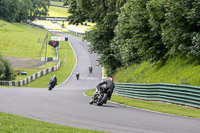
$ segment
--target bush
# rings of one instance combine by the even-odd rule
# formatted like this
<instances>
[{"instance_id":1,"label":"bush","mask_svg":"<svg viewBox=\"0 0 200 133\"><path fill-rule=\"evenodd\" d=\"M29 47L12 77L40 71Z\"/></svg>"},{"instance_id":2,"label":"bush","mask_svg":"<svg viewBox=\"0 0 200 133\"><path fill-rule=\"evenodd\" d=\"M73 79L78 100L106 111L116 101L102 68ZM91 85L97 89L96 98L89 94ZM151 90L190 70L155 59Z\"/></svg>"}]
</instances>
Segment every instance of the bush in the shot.
<instances>
[{"instance_id":1,"label":"bush","mask_svg":"<svg viewBox=\"0 0 200 133\"><path fill-rule=\"evenodd\" d=\"M0 56L0 57L0 80L5 80L10 81L14 79L15 79L16 75L15 76L14 71L11 66L9 61L1 57L3 56Z\"/></svg>"}]
</instances>

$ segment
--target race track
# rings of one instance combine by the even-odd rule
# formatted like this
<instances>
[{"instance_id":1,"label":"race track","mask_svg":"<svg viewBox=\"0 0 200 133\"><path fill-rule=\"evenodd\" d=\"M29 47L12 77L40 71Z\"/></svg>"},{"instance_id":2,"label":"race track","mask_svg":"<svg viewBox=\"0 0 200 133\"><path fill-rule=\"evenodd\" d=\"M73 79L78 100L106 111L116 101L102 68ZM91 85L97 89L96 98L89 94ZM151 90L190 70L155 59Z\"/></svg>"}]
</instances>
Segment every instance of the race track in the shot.
<instances>
[{"instance_id":1,"label":"race track","mask_svg":"<svg viewBox=\"0 0 200 133\"><path fill-rule=\"evenodd\" d=\"M90 105L89 103L90 97L84 96L84 92L95 87L101 80L102 76L102 68L96 65L98 65L96 60L98 56L88 53L88 45L78 38L67 34L58 32L59 35L63 36L68 37L71 44L76 54L77 58L77 64L74 71L69 79L63 84L57 87L52 91L48 91L47 88L0 88L0 112L4 112L27 117L35 119L63 125L87 129L91 129L95 130L111 132L116 133L200 133L200 119L196 119L165 114L148 111L135 108L126 107L124 106L108 102L107 104L100 107L95 105ZM80 80L76 80L75 75L76 70L80 72ZM92 74L89 73L88 68L91 64L94 68Z\"/></svg>"}]
</instances>

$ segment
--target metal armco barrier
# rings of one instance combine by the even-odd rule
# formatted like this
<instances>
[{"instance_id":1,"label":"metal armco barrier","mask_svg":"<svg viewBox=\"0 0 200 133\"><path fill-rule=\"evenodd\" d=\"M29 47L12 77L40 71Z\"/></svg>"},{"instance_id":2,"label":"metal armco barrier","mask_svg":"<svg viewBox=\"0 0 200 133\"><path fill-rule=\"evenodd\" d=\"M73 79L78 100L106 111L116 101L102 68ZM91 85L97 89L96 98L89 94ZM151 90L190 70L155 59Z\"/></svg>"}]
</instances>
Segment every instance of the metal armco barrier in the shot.
<instances>
[{"instance_id":1,"label":"metal armco barrier","mask_svg":"<svg viewBox=\"0 0 200 133\"><path fill-rule=\"evenodd\" d=\"M200 87L195 86L183 85L170 84L160 83L145 84L129 83L115 83L114 95L115 94L121 96L123 96L133 98L146 100L159 101L167 102L177 104L189 106L197 108L200 108Z\"/></svg>"},{"instance_id":2,"label":"metal armco barrier","mask_svg":"<svg viewBox=\"0 0 200 133\"><path fill-rule=\"evenodd\" d=\"M60 68L61 60L62 59L60 59L57 65L53 67L51 67L47 69L45 69L32 75L33 76L28 76L30 77L23 79L25 80L15 81L0 81L0 86L24 86L40 77L45 75L51 72L58 70Z\"/></svg>"}]
</instances>

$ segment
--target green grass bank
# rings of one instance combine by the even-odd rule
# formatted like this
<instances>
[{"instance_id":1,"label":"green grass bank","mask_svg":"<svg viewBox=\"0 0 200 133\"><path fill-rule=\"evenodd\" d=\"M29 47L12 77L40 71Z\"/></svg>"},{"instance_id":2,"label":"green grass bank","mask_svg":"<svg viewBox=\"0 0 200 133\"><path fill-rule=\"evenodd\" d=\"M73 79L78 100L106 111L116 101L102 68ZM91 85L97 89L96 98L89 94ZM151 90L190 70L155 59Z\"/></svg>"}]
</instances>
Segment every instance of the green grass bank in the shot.
<instances>
[{"instance_id":1,"label":"green grass bank","mask_svg":"<svg viewBox=\"0 0 200 133\"><path fill-rule=\"evenodd\" d=\"M180 56L178 57L170 57L164 62L158 62L157 64L153 64L149 62L144 62L140 64L135 64L128 67L127 68L123 67L117 70L117 72L114 76L115 82L124 83L163 83L178 84L191 85L196 86L200 86L200 66L197 61L193 61L190 59L183 57L185 56Z\"/></svg>"},{"instance_id":2,"label":"green grass bank","mask_svg":"<svg viewBox=\"0 0 200 133\"><path fill-rule=\"evenodd\" d=\"M4 113L0 112L0 132L3 133L103 133L103 132L91 130L76 128L69 127L65 126L58 125L50 123L37 120L35 120L28 118L18 116Z\"/></svg>"}]
</instances>

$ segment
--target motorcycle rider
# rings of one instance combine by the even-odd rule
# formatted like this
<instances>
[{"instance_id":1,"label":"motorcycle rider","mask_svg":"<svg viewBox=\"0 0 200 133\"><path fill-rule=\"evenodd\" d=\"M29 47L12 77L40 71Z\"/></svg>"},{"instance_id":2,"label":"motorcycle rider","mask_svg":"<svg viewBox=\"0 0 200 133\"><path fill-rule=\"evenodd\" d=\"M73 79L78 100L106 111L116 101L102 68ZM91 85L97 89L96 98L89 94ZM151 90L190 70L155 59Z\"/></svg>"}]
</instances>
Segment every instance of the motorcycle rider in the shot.
<instances>
[{"instance_id":1,"label":"motorcycle rider","mask_svg":"<svg viewBox=\"0 0 200 133\"><path fill-rule=\"evenodd\" d=\"M114 89L115 87L113 80L113 78L109 77L111 78L109 78L106 80L98 84L98 87L99 85L102 89L106 89L108 94L108 100L110 100ZM105 87L102 86L106 85L105 86Z\"/></svg>"},{"instance_id":2,"label":"motorcycle rider","mask_svg":"<svg viewBox=\"0 0 200 133\"><path fill-rule=\"evenodd\" d=\"M50 83L51 81L54 88L57 84L57 79L55 74L50 80L49 83Z\"/></svg>"},{"instance_id":3,"label":"motorcycle rider","mask_svg":"<svg viewBox=\"0 0 200 133\"><path fill-rule=\"evenodd\" d=\"M76 77L78 81L80 74L79 72L76 72Z\"/></svg>"},{"instance_id":4,"label":"motorcycle rider","mask_svg":"<svg viewBox=\"0 0 200 133\"><path fill-rule=\"evenodd\" d=\"M89 68L89 72L92 73L93 68L90 66Z\"/></svg>"}]
</instances>

